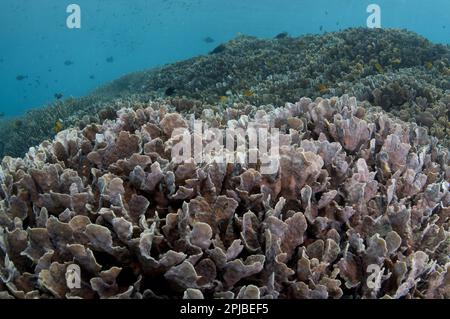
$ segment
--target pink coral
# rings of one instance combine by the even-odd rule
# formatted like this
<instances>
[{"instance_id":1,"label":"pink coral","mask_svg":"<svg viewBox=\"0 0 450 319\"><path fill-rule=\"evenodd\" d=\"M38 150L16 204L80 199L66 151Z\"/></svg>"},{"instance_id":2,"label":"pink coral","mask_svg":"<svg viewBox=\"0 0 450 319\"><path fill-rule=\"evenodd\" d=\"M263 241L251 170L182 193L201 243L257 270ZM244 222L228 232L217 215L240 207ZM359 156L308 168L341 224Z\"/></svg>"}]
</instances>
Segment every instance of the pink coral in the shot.
<instances>
[{"instance_id":1,"label":"pink coral","mask_svg":"<svg viewBox=\"0 0 450 319\"><path fill-rule=\"evenodd\" d=\"M53 142L45 142L32 150L22 159L4 158L0 170L0 298L37 298L336 298L357 296L364 298L449 298L450 210L448 151L439 147L437 141L410 125L391 119L384 114L370 111L362 112L355 99L346 97L312 100L304 98L283 108L231 108L218 112L204 110L204 121L212 127L220 127L219 117L228 118L229 126L246 128L253 119L261 127L274 126L281 130L280 169L272 174L262 174L259 166L252 163L217 163L175 162L170 151L174 144L172 133L176 128L192 129L191 118L178 113L165 102L151 102L150 106L119 110L117 120L89 126L80 131L74 129L61 132ZM81 268L81 288L68 288L65 277L69 266L75 264ZM367 285L369 265L380 267L380 281L373 287Z\"/></svg>"}]
</instances>

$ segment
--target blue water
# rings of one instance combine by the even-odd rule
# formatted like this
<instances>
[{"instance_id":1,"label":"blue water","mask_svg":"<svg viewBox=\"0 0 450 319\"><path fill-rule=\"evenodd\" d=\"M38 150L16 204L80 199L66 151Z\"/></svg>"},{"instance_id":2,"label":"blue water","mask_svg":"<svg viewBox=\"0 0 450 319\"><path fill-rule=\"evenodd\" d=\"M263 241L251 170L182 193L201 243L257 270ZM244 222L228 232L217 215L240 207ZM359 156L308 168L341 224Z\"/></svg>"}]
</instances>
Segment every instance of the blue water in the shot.
<instances>
[{"instance_id":1,"label":"blue water","mask_svg":"<svg viewBox=\"0 0 450 319\"><path fill-rule=\"evenodd\" d=\"M284 30L295 36L303 34L333 31L355 26L366 26L367 6L372 3L380 5L382 12L382 27L406 28L422 35L435 42L450 43L450 0L444 0L277 0L55 0L0 0L0 112L7 116L16 116L31 108L38 107L55 99L53 94L61 92L65 96L81 96L98 86L129 72L148 68L207 53L220 43L228 40L241 33L261 37L272 37ZM82 29L68 29L66 25L66 7L73 2L81 6ZM214 38L213 44L202 41L206 37ZM28 76L20 81L15 78L20 75ZM107 62L107 57L113 57L113 61ZM64 65L69 60L74 64Z\"/></svg>"}]
</instances>

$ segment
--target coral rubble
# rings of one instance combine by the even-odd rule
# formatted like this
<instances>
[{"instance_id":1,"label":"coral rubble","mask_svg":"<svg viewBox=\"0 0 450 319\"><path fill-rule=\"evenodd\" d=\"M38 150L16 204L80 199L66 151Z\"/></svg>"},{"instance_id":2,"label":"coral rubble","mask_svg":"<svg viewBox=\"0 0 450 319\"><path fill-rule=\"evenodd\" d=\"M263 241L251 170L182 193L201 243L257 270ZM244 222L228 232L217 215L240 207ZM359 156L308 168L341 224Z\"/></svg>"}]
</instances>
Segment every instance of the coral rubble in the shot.
<instances>
[{"instance_id":1,"label":"coral rubble","mask_svg":"<svg viewBox=\"0 0 450 319\"><path fill-rule=\"evenodd\" d=\"M394 119L383 111L365 109L352 98L344 97L312 100L303 97L299 102L278 108L271 106L203 110L199 116L208 126L218 128L237 126L245 129L250 121L280 129L280 167L275 174L261 174L259 165L245 163L196 163L192 161L176 162L170 152L178 136L171 136L177 126L192 129L193 117L176 114L174 106L163 102L153 102L119 110L117 119L59 132L53 141L47 141L32 149L22 158L4 157L0 171L0 298L450 298L450 236L449 152L420 126ZM81 288L69 288L64 277L72 263L81 269ZM378 270L376 280L372 280L373 269Z\"/></svg>"}]
</instances>

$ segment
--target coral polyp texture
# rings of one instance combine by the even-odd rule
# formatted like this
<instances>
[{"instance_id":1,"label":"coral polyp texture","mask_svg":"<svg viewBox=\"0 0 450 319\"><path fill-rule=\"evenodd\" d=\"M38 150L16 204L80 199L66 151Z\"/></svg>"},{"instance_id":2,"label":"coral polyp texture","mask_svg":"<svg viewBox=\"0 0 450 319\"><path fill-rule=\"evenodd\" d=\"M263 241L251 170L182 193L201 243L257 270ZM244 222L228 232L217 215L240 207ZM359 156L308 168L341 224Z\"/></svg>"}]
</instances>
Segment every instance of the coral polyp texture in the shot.
<instances>
[{"instance_id":1,"label":"coral polyp texture","mask_svg":"<svg viewBox=\"0 0 450 319\"><path fill-rule=\"evenodd\" d=\"M60 132L54 139L31 149L24 158L4 157L0 172L0 298L350 298L450 298L449 179L450 175L448 149L444 148L420 126L394 119L379 109L365 109L353 98L344 96L340 98L302 99L297 103L278 108L271 106L229 108L217 111L204 109L199 116L209 128L233 127L245 129L252 123L280 130L279 168L271 174L261 174L261 164L177 161L171 151L180 136L173 133L176 128L192 129L194 117L174 112L174 106L163 101L139 104L118 111L117 119ZM66 275L73 264L79 267L81 279L80 288L67 285Z\"/></svg>"}]
</instances>

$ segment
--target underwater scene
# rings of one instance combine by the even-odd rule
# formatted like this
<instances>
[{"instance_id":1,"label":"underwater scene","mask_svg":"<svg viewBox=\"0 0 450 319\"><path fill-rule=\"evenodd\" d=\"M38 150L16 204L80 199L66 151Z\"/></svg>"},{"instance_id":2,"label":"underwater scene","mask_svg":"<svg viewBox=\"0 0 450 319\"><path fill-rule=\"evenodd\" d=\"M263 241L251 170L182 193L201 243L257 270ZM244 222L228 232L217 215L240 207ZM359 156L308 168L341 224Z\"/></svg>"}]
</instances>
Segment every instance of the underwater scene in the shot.
<instances>
[{"instance_id":1,"label":"underwater scene","mask_svg":"<svg viewBox=\"0 0 450 319\"><path fill-rule=\"evenodd\" d=\"M328 299L450 299L450 0L385 0L2 0L0 4L0 299L151 299L155 300ZM225 309L201 308L181 304L178 314L216 315ZM242 314L267 315L270 306L261 304L254 308L236 307Z\"/></svg>"}]
</instances>

